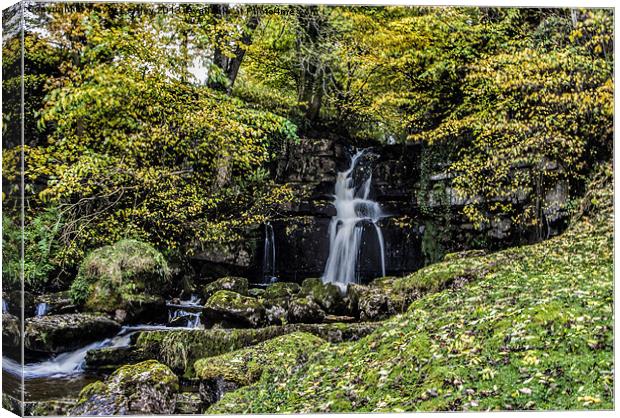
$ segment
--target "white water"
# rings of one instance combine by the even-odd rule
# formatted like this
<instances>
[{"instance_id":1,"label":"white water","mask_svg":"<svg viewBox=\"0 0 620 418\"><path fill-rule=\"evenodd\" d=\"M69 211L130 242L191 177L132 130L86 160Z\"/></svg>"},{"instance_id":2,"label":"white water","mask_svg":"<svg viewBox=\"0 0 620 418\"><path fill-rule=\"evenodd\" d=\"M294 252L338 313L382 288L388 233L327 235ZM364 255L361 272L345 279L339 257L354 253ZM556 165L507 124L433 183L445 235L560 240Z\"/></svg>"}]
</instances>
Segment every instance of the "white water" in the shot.
<instances>
[{"instance_id":1,"label":"white water","mask_svg":"<svg viewBox=\"0 0 620 418\"><path fill-rule=\"evenodd\" d=\"M9 312L8 305L7 301L3 299L2 300L2 313L7 313Z\"/></svg>"},{"instance_id":2,"label":"white water","mask_svg":"<svg viewBox=\"0 0 620 418\"><path fill-rule=\"evenodd\" d=\"M368 177L361 186L357 187L354 183L353 175L360 158L365 154L367 150L361 150L352 156L348 170L338 173L335 188L335 198L333 202L337 213L332 219L329 227L330 241L330 250L322 280L326 283L334 283L344 290L349 283L354 283L358 281L356 269L359 255L363 230L363 223L372 223L376 232L379 244L378 250L381 261L381 267L382 275L385 276L385 255L382 231L377 223L384 215L378 203L369 199L370 188L372 176Z\"/></svg>"},{"instance_id":3,"label":"white water","mask_svg":"<svg viewBox=\"0 0 620 418\"><path fill-rule=\"evenodd\" d=\"M192 294L189 300L185 301L181 301L177 304L168 303L167 305L169 309L168 322L170 324L174 320L181 317L188 317L187 328L193 329L201 327L201 314L202 310L201 299Z\"/></svg>"},{"instance_id":4,"label":"white water","mask_svg":"<svg viewBox=\"0 0 620 418\"><path fill-rule=\"evenodd\" d=\"M36 316L39 317L45 316L48 313L49 307L48 303L42 302L38 304L37 305L35 312Z\"/></svg>"},{"instance_id":5,"label":"white water","mask_svg":"<svg viewBox=\"0 0 620 418\"><path fill-rule=\"evenodd\" d=\"M265 283L272 283L276 281L275 272L276 255L275 248L275 241L273 227L268 221L265 225L265 239L264 244L263 267L263 274Z\"/></svg>"},{"instance_id":6,"label":"white water","mask_svg":"<svg viewBox=\"0 0 620 418\"><path fill-rule=\"evenodd\" d=\"M26 363L23 366L9 357L3 356L2 361L2 367L4 371L19 377L23 374L24 379L30 379L48 377L56 378L69 376L78 374L83 372L86 355L89 350L107 347L113 348L118 347L125 347L129 345L131 335L136 332L150 330L171 329L163 326L151 326L146 325L142 326L123 327L119 333L114 337L92 343L73 351L59 354L49 359L34 363Z\"/></svg>"}]
</instances>

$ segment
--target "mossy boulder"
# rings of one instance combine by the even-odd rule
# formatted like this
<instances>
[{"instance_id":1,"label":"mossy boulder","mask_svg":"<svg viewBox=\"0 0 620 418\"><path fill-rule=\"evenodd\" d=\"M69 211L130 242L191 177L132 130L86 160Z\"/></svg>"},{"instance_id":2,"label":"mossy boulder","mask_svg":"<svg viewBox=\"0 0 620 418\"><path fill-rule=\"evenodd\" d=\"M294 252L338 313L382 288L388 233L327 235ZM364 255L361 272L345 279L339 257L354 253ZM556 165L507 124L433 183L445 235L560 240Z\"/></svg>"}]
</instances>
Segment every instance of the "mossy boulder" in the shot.
<instances>
[{"instance_id":1,"label":"mossy boulder","mask_svg":"<svg viewBox=\"0 0 620 418\"><path fill-rule=\"evenodd\" d=\"M249 288L248 291L247 295L253 297L260 298L258 297L263 297L264 293L265 293L265 289L259 288Z\"/></svg>"},{"instance_id":2,"label":"mossy boulder","mask_svg":"<svg viewBox=\"0 0 620 418\"><path fill-rule=\"evenodd\" d=\"M176 407L176 394L179 389L179 381L177 376L166 366L154 360L149 360L133 365L127 365L120 368L103 381L97 381L86 386L81 391L76 405L69 411L69 415L110 415L149 414L173 414Z\"/></svg>"},{"instance_id":3,"label":"mossy boulder","mask_svg":"<svg viewBox=\"0 0 620 418\"><path fill-rule=\"evenodd\" d=\"M287 297L282 297L278 298L270 299L265 299L262 301L265 307L265 320L266 324L271 325L282 325L286 323L290 299Z\"/></svg>"},{"instance_id":4,"label":"mossy boulder","mask_svg":"<svg viewBox=\"0 0 620 418\"><path fill-rule=\"evenodd\" d=\"M312 298L326 313L341 315L348 314L349 312L347 304L344 299L339 287L331 283L323 283L321 279L311 278L303 281L301 290L299 295Z\"/></svg>"},{"instance_id":5,"label":"mossy boulder","mask_svg":"<svg viewBox=\"0 0 620 418\"><path fill-rule=\"evenodd\" d=\"M325 317L325 313L317 303L310 297L301 297L299 298L295 298L290 301L287 314L287 320L291 323L321 323Z\"/></svg>"},{"instance_id":6,"label":"mossy boulder","mask_svg":"<svg viewBox=\"0 0 620 418\"><path fill-rule=\"evenodd\" d=\"M197 377L207 383L206 387L210 387L215 394L211 398L216 402L225 392L220 389L224 387L229 391L257 382L265 371L277 369L292 369L303 365L315 350L327 342L312 334L301 332L290 333L261 343L254 346L218 356L198 360L194 365Z\"/></svg>"},{"instance_id":7,"label":"mossy boulder","mask_svg":"<svg viewBox=\"0 0 620 418\"><path fill-rule=\"evenodd\" d=\"M56 353L74 350L87 344L116 334L121 328L120 324L104 316L86 313L52 315L40 317L27 318L25 322L25 333L24 344L26 349L35 352Z\"/></svg>"},{"instance_id":8,"label":"mossy boulder","mask_svg":"<svg viewBox=\"0 0 620 418\"><path fill-rule=\"evenodd\" d=\"M266 299L273 299L288 298L292 297L300 292L301 288L298 283L286 282L277 282L267 287L263 296Z\"/></svg>"},{"instance_id":9,"label":"mossy boulder","mask_svg":"<svg viewBox=\"0 0 620 418\"><path fill-rule=\"evenodd\" d=\"M248 295L248 290L249 283L246 278L240 277L229 276L218 279L204 286L202 292L203 300L207 300L217 292L221 290L226 290L238 293L244 296Z\"/></svg>"},{"instance_id":10,"label":"mossy boulder","mask_svg":"<svg viewBox=\"0 0 620 418\"><path fill-rule=\"evenodd\" d=\"M360 339L378 327L380 323L360 323L350 324L334 323L332 324L289 324L282 326L271 326L255 329L238 329L172 330L142 331L138 335L133 350L135 349L134 358L148 358L155 359L167 365L176 372L183 373L188 376L194 376L193 365L195 361L201 358L216 356L256 344L279 336L301 331L313 334L333 343ZM128 353L121 353L122 358L129 359ZM89 367L89 356L87 356L87 367Z\"/></svg>"},{"instance_id":11,"label":"mossy boulder","mask_svg":"<svg viewBox=\"0 0 620 418\"><path fill-rule=\"evenodd\" d=\"M387 277L374 280L369 285L349 284L347 288L347 300L350 312L364 321L372 321L381 320L405 311L411 302L418 297L420 292L414 287L406 289L398 288L397 283L401 280L391 277Z\"/></svg>"},{"instance_id":12,"label":"mossy boulder","mask_svg":"<svg viewBox=\"0 0 620 418\"><path fill-rule=\"evenodd\" d=\"M255 298L244 296L238 293L226 290L220 290L211 296L204 307L204 314L209 322L224 326L243 327L256 327L263 324L265 316L265 309L261 302Z\"/></svg>"},{"instance_id":13,"label":"mossy boulder","mask_svg":"<svg viewBox=\"0 0 620 418\"><path fill-rule=\"evenodd\" d=\"M130 322L147 319L154 320L154 317L165 313L165 303L162 297L166 292L170 284L170 270L163 256L149 244L135 240L127 239L92 251L84 260L70 290L70 295L73 302L82 306L87 311L113 313L120 322Z\"/></svg>"}]
</instances>

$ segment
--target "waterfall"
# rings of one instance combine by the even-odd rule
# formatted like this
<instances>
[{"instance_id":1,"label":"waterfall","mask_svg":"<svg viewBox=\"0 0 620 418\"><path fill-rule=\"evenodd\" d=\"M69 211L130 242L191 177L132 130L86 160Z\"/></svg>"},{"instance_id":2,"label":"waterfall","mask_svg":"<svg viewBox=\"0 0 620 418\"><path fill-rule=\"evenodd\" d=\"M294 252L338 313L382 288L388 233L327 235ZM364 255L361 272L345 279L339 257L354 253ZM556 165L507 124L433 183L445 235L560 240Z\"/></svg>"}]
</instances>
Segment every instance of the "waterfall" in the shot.
<instances>
[{"instance_id":1,"label":"waterfall","mask_svg":"<svg viewBox=\"0 0 620 418\"><path fill-rule=\"evenodd\" d=\"M9 311L9 307L7 301L4 299L2 299L2 313L8 313Z\"/></svg>"},{"instance_id":2,"label":"waterfall","mask_svg":"<svg viewBox=\"0 0 620 418\"><path fill-rule=\"evenodd\" d=\"M333 204L336 209L336 216L332 217L329 228L330 246L329 254L322 280L326 283L333 283L337 285L344 291L348 283L359 282L356 269L360 251L364 223L369 223L373 225L377 235L379 256L381 260L381 272L385 277L385 256L383 236L380 227L377 223L384 215L378 203L369 199L372 174L365 180L360 187L356 187L353 175L360 158L368 151L364 149L354 154L351 158L349 167L346 171L338 173Z\"/></svg>"},{"instance_id":3,"label":"waterfall","mask_svg":"<svg viewBox=\"0 0 620 418\"><path fill-rule=\"evenodd\" d=\"M42 302L38 304L37 304L35 312L36 316L39 317L45 316L48 313L49 307L48 303Z\"/></svg>"},{"instance_id":4,"label":"waterfall","mask_svg":"<svg viewBox=\"0 0 620 418\"><path fill-rule=\"evenodd\" d=\"M264 255L263 256L263 275L265 283L272 283L278 280L275 276L275 262L276 258L275 247L275 243L273 227L268 221L265 225Z\"/></svg>"}]
</instances>

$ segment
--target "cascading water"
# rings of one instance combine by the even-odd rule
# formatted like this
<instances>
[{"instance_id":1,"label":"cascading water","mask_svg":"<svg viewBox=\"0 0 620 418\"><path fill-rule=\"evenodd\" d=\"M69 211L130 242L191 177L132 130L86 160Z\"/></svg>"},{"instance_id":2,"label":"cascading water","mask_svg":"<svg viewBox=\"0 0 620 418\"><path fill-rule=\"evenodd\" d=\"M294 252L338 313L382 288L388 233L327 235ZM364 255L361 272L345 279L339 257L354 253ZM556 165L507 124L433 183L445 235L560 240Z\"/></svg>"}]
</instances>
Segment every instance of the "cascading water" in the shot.
<instances>
[{"instance_id":1,"label":"cascading water","mask_svg":"<svg viewBox=\"0 0 620 418\"><path fill-rule=\"evenodd\" d=\"M372 174L365 180L360 187L356 187L353 175L359 161L368 150L362 149L352 156L348 170L338 173L333 204L336 209L337 214L332 218L329 229L330 241L330 250L322 280L326 283L333 283L337 285L344 291L349 283L355 283L359 279L356 269L360 250L364 223L371 223L374 227L379 245L378 249L381 262L381 272L385 277L385 258L384 243L381 228L377 223L384 215L378 203L369 199Z\"/></svg>"},{"instance_id":2,"label":"cascading water","mask_svg":"<svg viewBox=\"0 0 620 418\"><path fill-rule=\"evenodd\" d=\"M263 275L265 283L273 283L278 280L275 276L275 262L276 258L275 247L275 241L273 227L268 221L265 225L265 239L264 243L263 266Z\"/></svg>"},{"instance_id":3,"label":"cascading water","mask_svg":"<svg viewBox=\"0 0 620 418\"><path fill-rule=\"evenodd\" d=\"M131 335L137 332L150 330L167 329L167 327L142 325L130 327L128 326L122 328L120 332L114 337L95 342L73 351L59 354L48 359L38 362L22 364L8 357L3 356L2 361L3 370L15 376L23 376L24 379L31 379L47 377L57 378L79 374L84 371L84 364L87 352L92 349L125 347L129 345Z\"/></svg>"},{"instance_id":4,"label":"cascading water","mask_svg":"<svg viewBox=\"0 0 620 418\"><path fill-rule=\"evenodd\" d=\"M191 295L189 300L183 301L177 301L177 303L167 302L167 306L169 310L168 315L168 324L172 326L183 326L192 329L201 327L201 315L203 307L201 303L201 299L195 295Z\"/></svg>"},{"instance_id":5,"label":"cascading water","mask_svg":"<svg viewBox=\"0 0 620 418\"><path fill-rule=\"evenodd\" d=\"M48 313L49 309L49 305L47 303L43 302L37 304L35 312L36 317L40 317L44 316Z\"/></svg>"}]
</instances>

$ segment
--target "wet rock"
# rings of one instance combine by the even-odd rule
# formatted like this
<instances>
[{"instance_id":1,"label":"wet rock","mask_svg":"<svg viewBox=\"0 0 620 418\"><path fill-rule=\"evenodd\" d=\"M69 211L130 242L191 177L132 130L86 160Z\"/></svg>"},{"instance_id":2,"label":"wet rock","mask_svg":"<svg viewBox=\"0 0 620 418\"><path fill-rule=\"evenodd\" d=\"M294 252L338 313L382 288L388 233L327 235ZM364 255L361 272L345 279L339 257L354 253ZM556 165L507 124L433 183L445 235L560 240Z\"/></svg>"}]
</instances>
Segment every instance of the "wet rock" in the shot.
<instances>
[{"instance_id":1,"label":"wet rock","mask_svg":"<svg viewBox=\"0 0 620 418\"><path fill-rule=\"evenodd\" d=\"M217 292L221 290L226 290L238 293L241 295L246 296L248 295L248 279L241 277L234 277L230 276L221 278L204 286L202 294L204 299L202 300L207 300Z\"/></svg>"},{"instance_id":2,"label":"wet rock","mask_svg":"<svg viewBox=\"0 0 620 418\"><path fill-rule=\"evenodd\" d=\"M149 244L134 240L121 240L113 245L105 246L92 251L82 263L77 277L71 287L71 296L73 301L82 306L84 310L94 312L103 312L113 315L121 322L137 322L145 319L155 321L157 315L165 315L165 302L162 297L169 289L171 273L167 263L163 256Z\"/></svg>"},{"instance_id":3,"label":"wet rock","mask_svg":"<svg viewBox=\"0 0 620 418\"><path fill-rule=\"evenodd\" d=\"M224 326L230 325L244 327L256 327L260 325L264 322L265 314L265 309L261 302L254 298L249 297L227 290L221 290L212 295L204 306L204 312L205 316L211 323L215 323Z\"/></svg>"},{"instance_id":4,"label":"wet rock","mask_svg":"<svg viewBox=\"0 0 620 418\"><path fill-rule=\"evenodd\" d=\"M124 365L135 364L147 360L148 356L141 350L138 350L133 347L108 347L90 350L86 353L85 362L85 369L100 372L111 372Z\"/></svg>"},{"instance_id":5,"label":"wet rock","mask_svg":"<svg viewBox=\"0 0 620 418\"><path fill-rule=\"evenodd\" d=\"M182 392L177 394L175 414L186 415L197 415L202 413L202 411L206 406L204 404L200 393L188 392Z\"/></svg>"},{"instance_id":6,"label":"wet rock","mask_svg":"<svg viewBox=\"0 0 620 418\"><path fill-rule=\"evenodd\" d=\"M75 314L53 315L26 319L24 344L26 349L34 352L55 353L73 350L87 344L116 334L120 329L120 325L108 318L101 315L83 314Z\"/></svg>"},{"instance_id":7,"label":"wet rock","mask_svg":"<svg viewBox=\"0 0 620 418\"><path fill-rule=\"evenodd\" d=\"M303 298L293 298L289 304L287 316L288 322L293 323L321 323L325 317L325 313L317 303L310 297Z\"/></svg>"},{"instance_id":8,"label":"wet rock","mask_svg":"<svg viewBox=\"0 0 620 418\"><path fill-rule=\"evenodd\" d=\"M76 405L69 411L69 415L118 415L141 414L171 414L175 413L177 397L176 393L179 388L179 382L177 376L166 366L154 360L149 360L133 365L123 366L103 381L98 381L88 385L81 391Z\"/></svg>"},{"instance_id":9,"label":"wet rock","mask_svg":"<svg viewBox=\"0 0 620 418\"><path fill-rule=\"evenodd\" d=\"M263 296L266 299L289 298L299 293L301 289L298 283L286 282L277 282L267 287Z\"/></svg>"},{"instance_id":10,"label":"wet rock","mask_svg":"<svg viewBox=\"0 0 620 418\"><path fill-rule=\"evenodd\" d=\"M42 303L46 304L47 311L46 315L58 314L73 313L77 312L77 307L71 299L68 291L61 292L40 295L35 298L35 311L37 306Z\"/></svg>"},{"instance_id":11,"label":"wet rock","mask_svg":"<svg viewBox=\"0 0 620 418\"><path fill-rule=\"evenodd\" d=\"M8 313L2 313L2 345L4 350L12 352L15 351L20 351L21 343L21 336L20 323L19 318L15 316Z\"/></svg>"}]
</instances>

